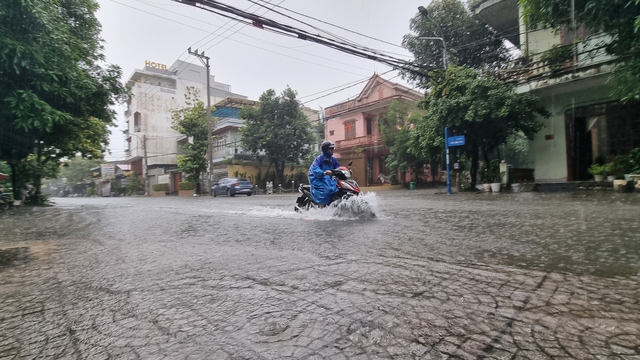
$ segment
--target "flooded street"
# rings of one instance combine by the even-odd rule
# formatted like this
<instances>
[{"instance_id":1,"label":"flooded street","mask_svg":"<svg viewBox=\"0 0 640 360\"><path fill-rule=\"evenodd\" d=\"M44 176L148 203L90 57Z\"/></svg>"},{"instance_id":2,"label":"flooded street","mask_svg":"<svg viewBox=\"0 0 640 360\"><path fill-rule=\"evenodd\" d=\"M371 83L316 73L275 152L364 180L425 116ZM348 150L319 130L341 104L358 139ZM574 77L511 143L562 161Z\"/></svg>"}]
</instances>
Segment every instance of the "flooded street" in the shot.
<instances>
[{"instance_id":1,"label":"flooded street","mask_svg":"<svg viewBox=\"0 0 640 360\"><path fill-rule=\"evenodd\" d=\"M433 190L379 192L366 195L375 218L336 217L328 208L301 214L293 212L294 195L181 198L57 198L54 207L21 209L0 214L0 358L139 359L434 359L449 358L542 359L553 358L600 359L640 359L640 194L589 193L549 194L544 193L435 195Z\"/></svg>"}]
</instances>

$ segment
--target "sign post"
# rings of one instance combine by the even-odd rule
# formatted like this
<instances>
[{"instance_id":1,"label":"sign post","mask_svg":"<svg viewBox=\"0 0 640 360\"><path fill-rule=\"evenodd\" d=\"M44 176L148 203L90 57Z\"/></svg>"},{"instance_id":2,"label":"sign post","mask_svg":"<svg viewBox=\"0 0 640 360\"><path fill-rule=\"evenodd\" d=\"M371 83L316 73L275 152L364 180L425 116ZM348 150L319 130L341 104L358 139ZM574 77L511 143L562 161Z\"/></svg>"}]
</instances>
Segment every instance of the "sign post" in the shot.
<instances>
[{"instance_id":1,"label":"sign post","mask_svg":"<svg viewBox=\"0 0 640 360\"><path fill-rule=\"evenodd\" d=\"M461 146L465 145L466 140L464 135L456 136L449 136L449 132L446 126L444 130L445 136L446 162L447 178L447 194L452 194L451 187L450 166L449 147Z\"/></svg>"},{"instance_id":2,"label":"sign post","mask_svg":"<svg viewBox=\"0 0 640 360\"><path fill-rule=\"evenodd\" d=\"M446 126L444 130L445 134L445 139L446 159L447 183L447 194L450 195L452 194L451 187L450 169L449 148L449 144L448 129Z\"/></svg>"}]
</instances>

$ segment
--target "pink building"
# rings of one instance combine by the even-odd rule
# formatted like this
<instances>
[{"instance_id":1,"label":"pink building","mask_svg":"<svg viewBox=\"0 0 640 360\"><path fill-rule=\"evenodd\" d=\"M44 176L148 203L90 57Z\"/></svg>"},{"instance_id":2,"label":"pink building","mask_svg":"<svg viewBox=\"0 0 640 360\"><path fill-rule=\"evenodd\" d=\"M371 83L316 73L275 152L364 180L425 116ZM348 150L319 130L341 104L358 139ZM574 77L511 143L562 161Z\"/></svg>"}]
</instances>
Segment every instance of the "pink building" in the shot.
<instances>
[{"instance_id":1,"label":"pink building","mask_svg":"<svg viewBox=\"0 0 640 360\"><path fill-rule=\"evenodd\" d=\"M423 98L423 94L402 85L388 81L375 74L371 78L361 92L355 99L333 105L325 109L325 138L336 143L335 157L345 166L352 160L353 178L362 186L376 185L379 174L390 175L388 170L383 166L390 150L381 142L377 121L387 110L393 100L404 102L417 102Z\"/></svg>"}]
</instances>

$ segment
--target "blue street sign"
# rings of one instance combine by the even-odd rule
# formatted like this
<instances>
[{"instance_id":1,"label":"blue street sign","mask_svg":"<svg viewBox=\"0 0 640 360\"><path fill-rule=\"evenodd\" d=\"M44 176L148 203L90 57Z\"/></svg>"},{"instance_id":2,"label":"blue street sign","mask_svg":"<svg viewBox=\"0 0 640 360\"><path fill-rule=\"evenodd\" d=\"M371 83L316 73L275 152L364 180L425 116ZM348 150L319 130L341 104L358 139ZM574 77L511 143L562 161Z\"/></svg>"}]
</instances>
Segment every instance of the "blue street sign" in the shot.
<instances>
[{"instance_id":1,"label":"blue street sign","mask_svg":"<svg viewBox=\"0 0 640 360\"><path fill-rule=\"evenodd\" d=\"M461 136L456 136L448 137L447 140L447 146L450 147L461 146L465 145L465 136L463 135L459 135Z\"/></svg>"}]
</instances>

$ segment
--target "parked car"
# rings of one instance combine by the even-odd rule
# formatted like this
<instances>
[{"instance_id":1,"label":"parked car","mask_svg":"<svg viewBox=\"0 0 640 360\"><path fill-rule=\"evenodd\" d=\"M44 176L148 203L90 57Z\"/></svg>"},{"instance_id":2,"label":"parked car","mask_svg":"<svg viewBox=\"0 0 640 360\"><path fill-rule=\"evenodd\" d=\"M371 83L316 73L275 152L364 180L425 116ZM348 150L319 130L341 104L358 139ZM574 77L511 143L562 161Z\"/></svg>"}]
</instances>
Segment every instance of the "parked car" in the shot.
<instances>
[{"instance_id":1,"label":"parked car","mask_svg":"<svg viewBox=\"0 0 640 360\"><path fill-rule=\"evenodd\" d=\"M232 197L238 194L246 194L247 196L251 196L253 191L253 184L248 180L244 178L223 178L214 184L211 190L211 194L215 197L219 195L226 195Z\"/></svg>"}]
</instances>

